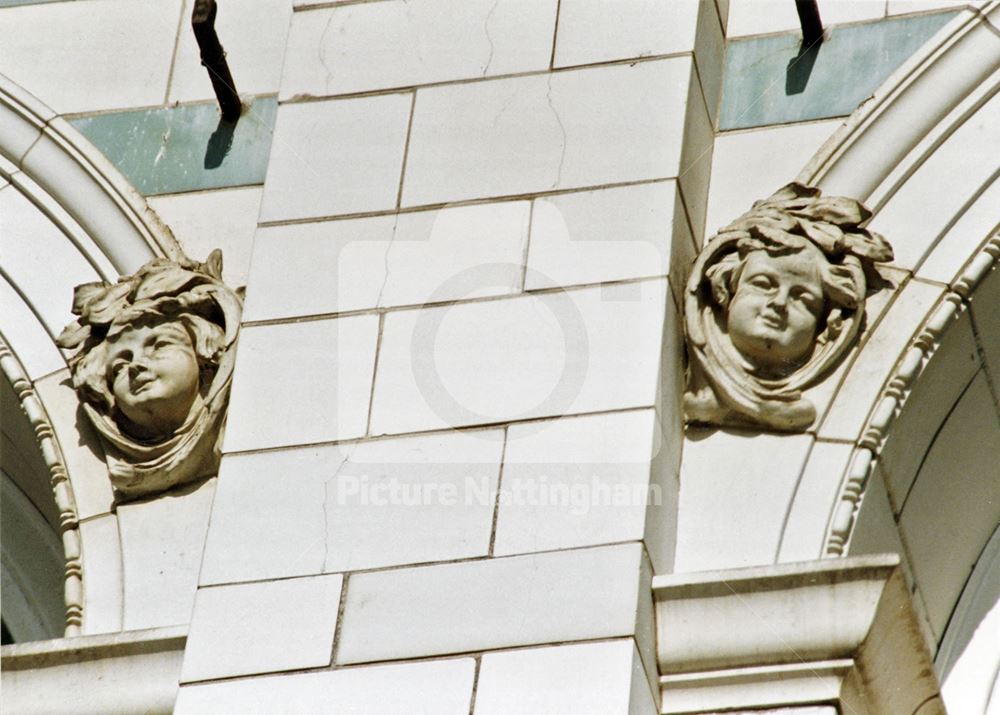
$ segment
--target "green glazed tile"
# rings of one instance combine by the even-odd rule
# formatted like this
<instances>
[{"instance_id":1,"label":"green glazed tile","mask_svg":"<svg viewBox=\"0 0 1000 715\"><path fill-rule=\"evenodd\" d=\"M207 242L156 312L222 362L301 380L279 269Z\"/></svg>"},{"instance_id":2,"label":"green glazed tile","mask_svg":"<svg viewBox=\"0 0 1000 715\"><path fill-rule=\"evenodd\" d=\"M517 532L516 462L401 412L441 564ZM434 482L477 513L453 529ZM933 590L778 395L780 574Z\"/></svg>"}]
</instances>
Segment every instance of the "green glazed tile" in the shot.
<instances>
[{"instance_id":1,"label":"green glazed tile","mask_svg":"<svg viewBox=\"0 0 1000 715\"><path fill-rule=\"evenodd\" d=\"M81 117L69 121L114 163L140 193L150 195L246 185L262 184L265 176L277 107L276 97L256 98L244 113L234 128L221 122L217 105L212 103L144 110L136 110Z\"/></svg>"},{"instance_id":2,"label":"green glazed tile","mask_svg":"<svg viewBox=\"0 0 1000 715\"><path fill-rule=\"evenodd\" d=\"M889 75L958 13L947 12L926 15L896 18L858 25L829 28L828 39L800 57L800 36L797 32L731 41L727 48L722 107L719 122L719 130L744 128L848 115L886 80Z\"/></svg>"}]
</instances>

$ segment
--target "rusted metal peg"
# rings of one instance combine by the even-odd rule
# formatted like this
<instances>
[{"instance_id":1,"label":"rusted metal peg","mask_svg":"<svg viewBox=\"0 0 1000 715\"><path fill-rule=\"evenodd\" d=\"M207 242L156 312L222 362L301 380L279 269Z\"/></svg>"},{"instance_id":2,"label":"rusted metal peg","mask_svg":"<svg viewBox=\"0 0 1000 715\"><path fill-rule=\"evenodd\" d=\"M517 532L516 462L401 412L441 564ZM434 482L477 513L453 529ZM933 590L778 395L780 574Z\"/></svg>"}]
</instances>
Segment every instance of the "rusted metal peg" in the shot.
<instances>
[{"instance_id":1,"label":"rusted metal peg","mask_svg":"<svg viewBox=\"0 0 1000 715\"><path fill-rule=\"evenodd\" d=\"M216 0L196 0L192 16L192 27L200 50L201 64L206 67L221 110L223 120L234 123L239 119L243 108L228 65L225 52L220 42L214 26L217 10Z\"/></svg>"}]
</instances>

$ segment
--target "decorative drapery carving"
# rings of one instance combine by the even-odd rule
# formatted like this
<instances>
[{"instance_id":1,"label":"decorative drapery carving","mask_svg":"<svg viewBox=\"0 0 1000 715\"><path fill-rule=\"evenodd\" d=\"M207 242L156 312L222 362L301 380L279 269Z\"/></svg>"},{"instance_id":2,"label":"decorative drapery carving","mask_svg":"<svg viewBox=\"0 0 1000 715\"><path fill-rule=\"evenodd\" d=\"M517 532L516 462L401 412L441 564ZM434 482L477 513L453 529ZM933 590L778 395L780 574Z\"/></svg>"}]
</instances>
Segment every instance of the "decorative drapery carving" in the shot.
<instances>
[{"instance_id":1,"label":"decorative drapery carving","mask_svg":"<svg viewBox=\"0 0 1000 715\"><path fill-rule=\"evenodd\" d=\"M892 249L883 237L862 227L872 213L858 201L843 197L823 197L818 189L792 182L717 233L705 246L694 265L685 293L685 321L690 367L684 405L688 421L722 425L749 425L786 431L805 431L815 420L815 407L801 393L823 379L848 351L862 326L866 296L879 281L873 263L892 260Z\"/></svg>"},{"instance_id":2,"label":"decorative drapery carving","mask_svg":"<svg viewBox=\"0 0 1000 715\"><path fill-rule=\"evenodd\" d=\"M203 262L157 258L142 266L134 275L122 277L115 285L101 281L76 287L72 312L80 317L64 329L58 340L59 346L76 351L69 359L73 382L88 417L101 437L112 483L120 500L146 496L217 473L242 305L241 297L221 281L222 257L217 249Z\"/></svg>"}]
</instances>

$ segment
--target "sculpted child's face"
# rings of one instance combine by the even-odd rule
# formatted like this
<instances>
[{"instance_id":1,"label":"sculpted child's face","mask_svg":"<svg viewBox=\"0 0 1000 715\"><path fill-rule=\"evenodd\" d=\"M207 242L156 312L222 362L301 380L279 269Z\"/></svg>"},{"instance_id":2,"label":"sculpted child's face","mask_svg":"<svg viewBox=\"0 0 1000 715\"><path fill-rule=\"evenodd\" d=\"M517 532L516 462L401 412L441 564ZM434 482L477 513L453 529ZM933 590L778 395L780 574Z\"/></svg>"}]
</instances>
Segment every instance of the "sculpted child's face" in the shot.
<instances>
[{"instance_id":1,"label":"sculpted child's face","mask_svg":"<svg viewBox=\"0 0 1000 715\"><path fill-rule=\"evenodd\" d=\"M745 356L759 366L774 369L786 369L801 362L811 352L819 319L825 304L819 261L824 259L819 250L811 245L798 252L774 257L763 251L755 251L748 255L728 312L727 330L734 346Z\"/></svg>"},{"instance_id":2,"label":"sculpted child's face","mask_svg":"<svg viewBox=\"0 0 1000 715\"><path fill-rule=\"evenodd\" d=\"M128 328L109 343L108 376L118 409L131 424L125 429L134 436L145 439L167 436L183 424L195 403L199 398L199 368L196 355L187 331L178 323L163 323L156 325L145 325Z\"/></svg>"}]
</instances>

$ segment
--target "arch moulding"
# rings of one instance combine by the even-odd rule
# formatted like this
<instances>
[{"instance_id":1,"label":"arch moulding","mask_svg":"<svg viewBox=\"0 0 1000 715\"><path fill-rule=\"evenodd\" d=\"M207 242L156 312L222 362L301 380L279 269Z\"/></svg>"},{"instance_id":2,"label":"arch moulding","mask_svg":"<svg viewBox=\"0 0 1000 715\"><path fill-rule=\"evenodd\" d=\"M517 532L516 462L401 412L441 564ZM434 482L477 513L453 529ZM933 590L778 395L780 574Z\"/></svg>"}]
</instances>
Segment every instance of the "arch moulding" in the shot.
<instances>
[{"instance_id":1,"label":"arch moulding","mask_svg":"<svg viewBox=\"0 0 1000 715\"><path fill-rule=\"evenodd\" d=\"M908 325L879 319L865 336L865 345L890 332L909 336L885 363L891 366L881 382L860 379L860 372L871 367L860 360L864 344L847 367L817 432L820 437L844 400L856 403L851 411L863 417L853 437L854 450L825 524L820 556L839 556L847 553L862 495L877 464L881 448L914 387L934 357L944 333L967 311L975 291L1000 261L997 207L1000 203L1000 173L995 168L996 128L1000 121L1000 3L994 0L978 9L968 7L893 74L879 90L844 123L797 176L798 181L821 188L827 194L851 196L867 204L875 214L870 224L896 245L899 287L892 301L907 301L907 288L922 286L940 293L925 309L895 312L908 318ZM869 385L862 393L842 389L852 381ZM942 174L942 166L959 170Z\"/></svg>"}]
</instances>

